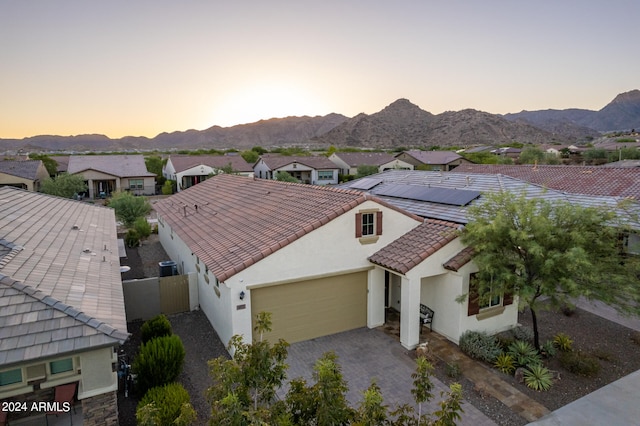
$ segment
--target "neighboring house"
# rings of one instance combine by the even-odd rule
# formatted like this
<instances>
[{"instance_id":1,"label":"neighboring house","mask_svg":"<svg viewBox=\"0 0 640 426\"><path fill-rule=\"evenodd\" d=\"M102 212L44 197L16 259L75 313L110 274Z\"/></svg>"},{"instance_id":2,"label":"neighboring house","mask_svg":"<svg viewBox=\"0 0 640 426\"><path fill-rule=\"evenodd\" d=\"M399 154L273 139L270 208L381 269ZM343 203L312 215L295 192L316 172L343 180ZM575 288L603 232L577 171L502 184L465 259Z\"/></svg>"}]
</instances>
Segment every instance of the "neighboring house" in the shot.
<instances>
[{"instance_id":1,"label":"neighboring house","mask_svg":"<svg viewBox=\"0 0 640 426\"><path fill-rule=\"evenodd\" d=\"M469 275L476 270L473 263L460 260L465 248L457 238L458 222L438 220L426 220L360 190L294 184L229 175L217 175L203 183L156 203L160 240L170 258L176 262L182 273L197 272L200 306L225 344L234 335L242 335L246 341L252 340L256 314L262 311L272 312L273 326L268 339L283 338L291 343L361 327L377 327L385 324L385 308L392 307L401 312L400 341L405 348L413 348L419 343L421 302L434 310L433 330L456 342L466 329L483 330L493 333L511 328L517 324L517 304L506 298L499 306L477 313L456 301L456 297L469 292ZM457 268L447 267L452 262Z\"/></svg>"},{"instance_id":2,"label":"neighboring house","mask_svg":"<svg viewBox=\"0 0 640 426\"><path fill-rule=\"evenodd\" d=\"M97 155L77 156L69 156L67 173L83 176L88 186L88 197L92 199L106 197L117 191L128 191L136 195L155 195L155 174L148 171L142 155Z\"/></svg>"},{"instance_id":3,"label":"neighboring house","mask_svg":"<svg viewBox=\"0 0 640 426\"><path fill-rule=\"evenodd\" d=\"M506 157L514 159L518 159L522 151L522 150L518 148L508 147L499 147L501 148L497 148L490 151L492 154Z\"/></svg>"},{"instance_id":4,"label":"neighboring house","mask_svg":"<svg viewBox=\"0 0 640 426\"><path fill-rule=\"evenodd\" d=\"M206 180L209 176L217 174L228 168L232 168L233 172L244 176L253 176L253 167L238 155L212 156L179 156L173 155L168 158L167 162L163 168L163 175L166 179L176 181L178 192Z\"/></svg>"},{"instance_id":5,"label":"neighboring house","mask_svg":"<svg viewBox=\"0 0 640 426\"><path fill-rule=\"evenodd\" d=\"M39 191L42 182L49 178L49 174L41 160L29 160L21 161L5 160L0 162L0 186L11 186L32 191Z\"/></svg>"},{"instance_id":6,"label":"neighboring house","mask_svg":"<svg viewBox=\"0 0 640 426\"><path fill-rule=\"evenodd\" d=\"M253 167L254 172L254 176L263 179L276 179L278 172L287 172L302 183L320 185L329 185L338 183L338 177L339 167L323 156L285 156L264 154L260 157Z\"/></svg>"},{"instance_id":7,"label":"neighboring house","mask_svg":"<svg viewBox=\"0 0 640 426\"><path fill-rule=\"evenodd\" d=\"M548 188L569 193L599 196L624 197L632 197L636 200L640 200L640 168L626 167L584 166L556 165L504 165L482 164L469 164L457 168L452 172L463 174L477 173L508 176Z\"/></svg>"},{"instance_id":8,"label":"neighboring house","mask_svg":"<svg viewBox=\"0 0 640 426\"><path fill-rule=\"evenodd\" d=\"M391 169L413 170L413 165L396 158L392 154L377 152L336 152L327 158L340 168L340 173L344 175L357 175L359 166L376 166L380 172Z\"/></svg>"},{"instance_id":9,"label":"neighboring house","mask_svg":"<svg viewBox=\"0 0 640 426\"><path fill-rule=\"evenodd\" d=\"M117 424L117 374L112 366L117 362L116 348L128 338L118 251L115 216L112 209L38 193L4 187L0 189L0 317L0 401L53 402L55 386L70 383L77 383L77 407L82 410L85 425ZM9 423L19 417L36 414L29 411L9 413Z\"/></svg>"},{"instance_id":10,"label":"neighboring house","mask_svg":"<svg viewBox=\"0 0 640 426\"><path fill-rule=\"evenodd\" d=\"M455 152L451 151L432 151L410 150L395 155L397 158L411 164L416 168L420 168L421 170L442 171L448 171L453 169L461 164L469 164L470 162Z\"/></svg>"},{"instance_id":11,"label":"neighboring house","mask_svg":"<svg viewBox=\"0 0 640 426\"><path fill-rule=\"evenodd\" d=\"M62 173L66 173L68 171L68 167L69 161L70 156L51 156L50 158L54 160L56 162L57 166L57 172L58 174Z\"/></svg>"}]
</instances>

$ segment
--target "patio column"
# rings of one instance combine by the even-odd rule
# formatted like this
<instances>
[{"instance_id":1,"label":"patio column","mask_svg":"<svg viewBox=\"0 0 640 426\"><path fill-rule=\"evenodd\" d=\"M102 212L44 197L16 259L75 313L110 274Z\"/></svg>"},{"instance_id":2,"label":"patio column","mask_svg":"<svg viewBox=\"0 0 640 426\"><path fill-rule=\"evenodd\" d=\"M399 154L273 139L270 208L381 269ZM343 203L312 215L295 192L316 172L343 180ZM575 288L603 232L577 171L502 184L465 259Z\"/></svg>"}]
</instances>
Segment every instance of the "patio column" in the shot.
<instances>
[{"instance_id":1,"label":"patio column","mask_svg":"<svg viewBox=\"0 0 640 426\"><path fill-rule=\"evenodd\" d=\"M89 179L87 182L87 184L89 192L89 197L90 199L94 199L95 198L94 183L93 179Z\"/></svg>"},{"instance_id":2,"label":"patio column","mask_svg":"<svg viewBox=\"0 0 640 426\"><path fill-rule=\"evenodd\" d=\"M401 304L400 327L400 341L403 347L410 349L414 349L419 343L419 337L420 330L419 323L420 293L421 287L419 279L410 279L406 277L402 277L401 286Z\"/></svg>"},{"instance_id":3,"label":"patio column","mask_svg":"<svg viewBox=\"0 0 640 426\"><path fill-rule=\"evenodd\" d=\"M374 268L368 271L368 282L367 305L367 327L372 328L380 326L384 324L385 320L385 271L380 268Z\"/></svg>"}]
</instances>

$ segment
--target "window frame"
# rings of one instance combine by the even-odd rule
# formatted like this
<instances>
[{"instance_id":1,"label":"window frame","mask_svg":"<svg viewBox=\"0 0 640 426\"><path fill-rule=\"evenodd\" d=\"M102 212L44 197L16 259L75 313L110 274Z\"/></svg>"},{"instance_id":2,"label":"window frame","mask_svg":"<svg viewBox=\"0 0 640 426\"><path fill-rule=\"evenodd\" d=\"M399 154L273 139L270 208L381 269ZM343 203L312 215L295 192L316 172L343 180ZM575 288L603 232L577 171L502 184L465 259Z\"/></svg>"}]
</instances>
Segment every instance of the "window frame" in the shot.
<instances>
[{"instance_id":1,"label":"window frame","mask_svg":"<svg viewBox=\"0 0 640 426\"><path fill-rule=\"evenodd\" d=\"M326 181L329 180L333 180L334 178L334 174L333 170L318 170L317 172L318 180Z\"/></svg>"}]
</instances>

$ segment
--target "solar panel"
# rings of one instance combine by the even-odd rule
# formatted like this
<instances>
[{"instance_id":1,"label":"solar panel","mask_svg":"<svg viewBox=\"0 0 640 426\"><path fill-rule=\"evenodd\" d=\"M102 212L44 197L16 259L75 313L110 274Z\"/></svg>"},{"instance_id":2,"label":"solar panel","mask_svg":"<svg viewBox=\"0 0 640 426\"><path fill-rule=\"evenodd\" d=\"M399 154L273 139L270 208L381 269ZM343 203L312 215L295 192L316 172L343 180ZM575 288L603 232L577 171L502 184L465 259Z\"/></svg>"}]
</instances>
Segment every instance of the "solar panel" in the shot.
<instances>
[{"instance_id":1,"label":"solar panel","mask_svg":"<svg viewBox=\"0 0 640 426\"><path fill-rule=\"evenodd\" d=\"M355 189L368 190L381 183L382 181L381 179L369 178L364 178L354 181L351 185L350 183L349 188Z\"/></svg>"},{"instance_id":2,"label":"solar panel","mask_svg":"<svg viewBox=\"0 0 640 426\"><path fill-rule=\"evenodd\" d=\"M435 188L416 185L395 184L384 187L377 191L377 195L408 199L449 205L464 206L480 196L482 194L478 191L455 189Z\"/></svg>"}]
</instances>

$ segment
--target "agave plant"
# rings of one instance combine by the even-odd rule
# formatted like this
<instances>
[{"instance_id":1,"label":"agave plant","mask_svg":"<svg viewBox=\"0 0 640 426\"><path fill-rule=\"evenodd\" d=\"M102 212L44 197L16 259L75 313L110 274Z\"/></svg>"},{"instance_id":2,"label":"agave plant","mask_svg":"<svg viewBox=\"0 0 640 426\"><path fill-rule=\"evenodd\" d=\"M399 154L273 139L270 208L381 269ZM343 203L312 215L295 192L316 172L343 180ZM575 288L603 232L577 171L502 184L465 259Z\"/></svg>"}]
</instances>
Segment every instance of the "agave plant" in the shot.
<instances>
[{"instance_id":1,"label":"agave plant","mask_svg":"<svg viewBox=\"0 0 640 426\"><path fill-rule=\"evenodd\" d=\"M567 335L563 333L559 333L555 335L553 340L556 347L560 350L564 352L567 352L572 350L572 346L573 340Z\"/></svg>"},{"instance_id":2,"label":"agave plant","mask_svg":"<svg viewBox=\"0 0 640 426\"><path fill-rule=\"evenodd\" d=\"M545 367L539 364L534 364L524 371L524 379L525 383L528 387L537 391L546 391L552 386L553 382L553 374Z\"/></svg>"},{"instance_id":3,"label":"agave plant","mask_svg":"<svg viewBox=\"0 0 640 426\"><path fill-rule=\"evenodd\" d=\"M537 364L541 364L541 358L539 354L532 344L528 342L517 340L510 345L507 353L512 356L515 362L516 366L523 367L527 367L531 365Z\"/></svg>"},{"instance_id":4,"label":"agave plant","mask_svg":"<svg viewBox=\"0 0 640 426\"><path fill-rule=\"evenodd\" d=\"M513 373L515 369L514 359L511 355L503 352L497 358L494 364L495 367L502 372L509 375Z\"/></svg>"}]
</instances>

